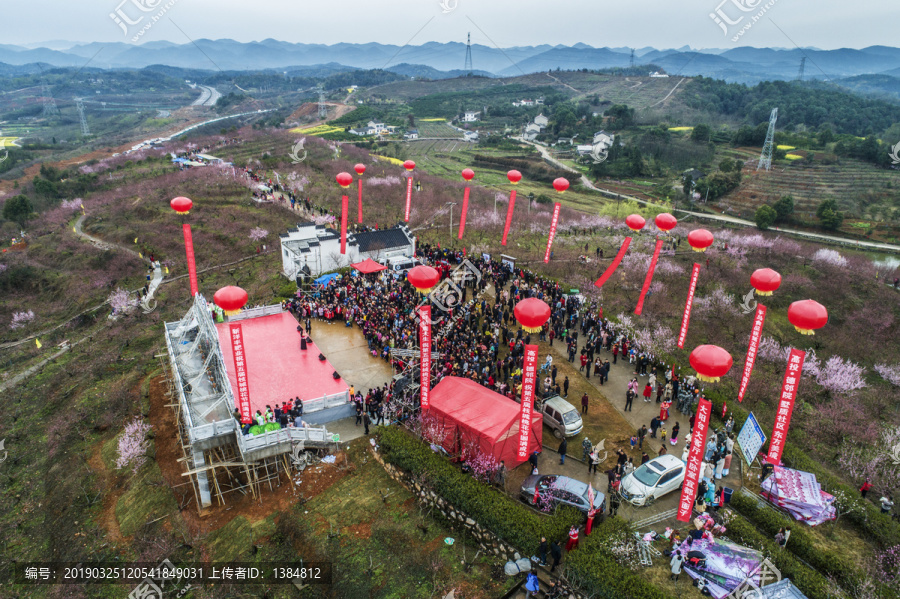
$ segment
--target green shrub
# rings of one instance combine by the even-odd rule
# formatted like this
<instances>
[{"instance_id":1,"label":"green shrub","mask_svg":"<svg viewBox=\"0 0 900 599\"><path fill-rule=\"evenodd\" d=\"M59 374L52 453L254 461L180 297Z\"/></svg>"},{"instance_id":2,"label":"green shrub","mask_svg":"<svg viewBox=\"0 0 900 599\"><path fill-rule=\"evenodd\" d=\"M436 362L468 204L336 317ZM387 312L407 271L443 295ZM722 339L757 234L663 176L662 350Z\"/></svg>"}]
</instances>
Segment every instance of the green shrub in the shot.
<instances>
[{"instance_id":1,"label":"green shrub","mask_svg":"<svg viewBox=\"0 0 900 599\"><path fill-rule=\"evenodd\" d=\"M563 540L566 536L570 527L584 522L584 516L572 508L560 509L555 514L544 516L468 475L431 450L428 446L401 428L392 426L378 428L381 448L385 461L415 476L423 475L434 492L512 546L529 555L536 553L541 536L551 539Z\"/></svg>"},{"instance_id":2,"label":"green shrub","mask_svg":"<svg viewBox=\"0 0 900 599\"><path fill-rule=\"evenodd\" d=\"M593 528L591 535L581 539L578 549L568 554L565 563L569 578L574 581L583 592L598 599L665 599L673 596L664 589L660 589L644 579L637 573L618 563L602 543L614 535L631 534L627 523L616 516L604 521L600 526Z\"/></svg>"}]
</instances>

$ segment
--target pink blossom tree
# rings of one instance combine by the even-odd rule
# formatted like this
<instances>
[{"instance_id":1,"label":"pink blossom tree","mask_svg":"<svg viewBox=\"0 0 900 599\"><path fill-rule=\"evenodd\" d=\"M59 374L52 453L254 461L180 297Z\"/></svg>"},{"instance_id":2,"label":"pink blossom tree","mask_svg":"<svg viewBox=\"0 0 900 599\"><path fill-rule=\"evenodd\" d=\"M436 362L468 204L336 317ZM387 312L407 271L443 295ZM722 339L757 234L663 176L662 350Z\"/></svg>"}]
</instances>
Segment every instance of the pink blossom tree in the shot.
<instances>
[{"instance_id":1,"label":"pink blossom tree","mask_svg":"<svg viewBox=\"0 0 900 599\"><path fill-rule=\"evenodd\" d=\"M34 320L35 316L34 312L30 310L27 311L15 312L14 311L10 325L10 328L14 330L24 327Z\"/></svg>"},{"instance_id":2,"label":"pink blossom tree","mask_svg":"<svg viewBox=\"0 0 900 599\"><path fill-rule=\"evenodd\" d=\"M117 469L122 469L130 466L134 475L138 470L147 460L146 455L149 443L145 438L153 427L146 423L139 417L135 417L135 419L126 425L123 433L118 442L117 449L118 456L116 463Z\"/></svg>"},{"instance_id":3,"label":"pink blossom tree","mask_svg":"<svg viewBox=\"0 0 900 599\"><path fill-rule=\"evenodd\" d=\"M265 229L258 227L254 227L249 234L251 241L256 242L262 241L264 239L269 235L269 231Z\"/></svg>"},{"instance_id":4,"label":"pink blossom tree","mask_svg":"<svg viewBox=\"0 0 900 599\"><path fill-rule=\"evenodd\" d=\"M138 305L139 301L137 298L131 296L129 292L119 287L108 296L107 300L114 314L123 314L128 312Z\"/></svg>"}]
</instances>

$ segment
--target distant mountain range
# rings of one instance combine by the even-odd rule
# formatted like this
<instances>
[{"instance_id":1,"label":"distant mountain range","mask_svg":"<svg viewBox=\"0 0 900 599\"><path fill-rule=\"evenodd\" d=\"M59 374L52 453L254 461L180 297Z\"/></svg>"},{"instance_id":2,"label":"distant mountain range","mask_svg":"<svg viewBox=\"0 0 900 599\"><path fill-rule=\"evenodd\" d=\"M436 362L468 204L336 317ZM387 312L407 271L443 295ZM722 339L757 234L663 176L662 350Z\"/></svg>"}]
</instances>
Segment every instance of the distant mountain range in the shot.
<instances>
[{"instance_id":1,"label":"distant mountain range","mask_svg":"<svg viewBox=\"0 0 900 599\"><path fill-rule=\"evenodd\" d=\"M326 64L331 68L384 69L410 76L436 79L463 75L466 44L431 42L416 46L400 46L375 43L341 43L332 45L291 43L269 39L257 42L243 43L228 39L216 40L201 39L193 43L152 42L138 46L125 43L76 43L57 40L28 47L0 44L0 62L12 66L43 64L61 67L134 68L161 65L193 69L238 71L275 69L291 71ZM686 47L664 50L641 48L634 51L636 65L656 64L672 75L703 76L750 84L765 80L789 80L797 78L802 57L806 57L805 78L831 81L865 75L900 77L900 48L873 46L862 49L781 49L745 47L696 50ZM580 43L572 46L524 46L500 49L476 44L471 47L476 75L506 77L551 70L600 69L631 66L631 48L596 48Z\"/></svg>"}]
</instances>

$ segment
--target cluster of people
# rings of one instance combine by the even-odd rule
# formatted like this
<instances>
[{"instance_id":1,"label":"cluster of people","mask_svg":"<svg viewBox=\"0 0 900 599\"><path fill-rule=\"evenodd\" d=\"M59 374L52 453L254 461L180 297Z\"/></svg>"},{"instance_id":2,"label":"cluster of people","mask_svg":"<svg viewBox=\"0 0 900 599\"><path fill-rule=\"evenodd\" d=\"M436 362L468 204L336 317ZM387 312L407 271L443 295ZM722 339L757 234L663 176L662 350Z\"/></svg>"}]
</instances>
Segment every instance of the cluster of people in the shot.
<instances>
[{"instance_id":1,"label":"cluster of people","mask_svg":"<svg viewBox=\"0 0 900 599\"><path fill-rule=\"evenodd\" d=\"M308 427L309 425L302 419L303 411L303 402L300 397L296 397L292 400L287 400L280 404L276 404L274 408L270 405L265 405L265 414L261 410L257 410L251 422L241 424L241 428L242 434L246 435L250 433L250 430L254 425L262 427L270 423L275 423L279 424L281 428L300 427ZM236 407L232 415L239 424L242 420L240 410Z\"/></svg>"}]
</instances>

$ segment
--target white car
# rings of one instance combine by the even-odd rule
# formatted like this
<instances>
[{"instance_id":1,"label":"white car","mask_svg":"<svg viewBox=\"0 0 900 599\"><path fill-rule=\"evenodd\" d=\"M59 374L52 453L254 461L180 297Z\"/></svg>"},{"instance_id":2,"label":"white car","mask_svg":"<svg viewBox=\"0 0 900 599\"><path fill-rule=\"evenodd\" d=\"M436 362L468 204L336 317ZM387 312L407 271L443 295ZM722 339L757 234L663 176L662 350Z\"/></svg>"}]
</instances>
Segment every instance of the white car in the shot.
<instances>
[{"instance_id":1,"label":"white car","mask_svg":"<svg viewBox=\"0 0 900 599\"><path fill-rule=\"evenodd\" d=\"M657 499L664 495L680 488L685 477L685 463L675 456L666 454L653 459L642 465L622 479L620 490L621 497L636 506L649 506Z\"/></svg>"}]
</instances>

